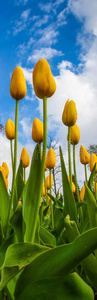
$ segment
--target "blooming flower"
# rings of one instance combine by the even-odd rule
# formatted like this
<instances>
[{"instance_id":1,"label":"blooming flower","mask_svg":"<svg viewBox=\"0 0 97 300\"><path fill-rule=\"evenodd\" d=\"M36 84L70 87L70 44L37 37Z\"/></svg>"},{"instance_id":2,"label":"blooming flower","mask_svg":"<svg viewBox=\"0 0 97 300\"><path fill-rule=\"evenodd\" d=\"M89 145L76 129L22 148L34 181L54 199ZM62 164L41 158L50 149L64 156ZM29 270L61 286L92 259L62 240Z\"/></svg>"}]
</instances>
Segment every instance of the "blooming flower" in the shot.
<instances>
[{"instance_id":1,"label":"blooming flower","mask_svg":"<svg viewBox=\"0 0 97 300\"><path fill-rule=\"evenodd\" d=\"M52 96L55 92L56 88L56 84L49 65L46 59L42 58L44 59L38 61L35 66L33 72L33 85L35 93L37 97L42 99L45 95L48 98Z\"/></svg>"},{"instance_id":2,"label":"blooming flower","mask_svg":"<svg viewBox=\"0 0 97 300\"><path fill-rule=\"evenodd\" d=\"M68 99L65 105L62 116L62 120L63 124L67 126L71 126L75 125L77 118L77 114L76 105L74 101L73 100L69 101L69 99Z\"/></svg>"}]
</instances>

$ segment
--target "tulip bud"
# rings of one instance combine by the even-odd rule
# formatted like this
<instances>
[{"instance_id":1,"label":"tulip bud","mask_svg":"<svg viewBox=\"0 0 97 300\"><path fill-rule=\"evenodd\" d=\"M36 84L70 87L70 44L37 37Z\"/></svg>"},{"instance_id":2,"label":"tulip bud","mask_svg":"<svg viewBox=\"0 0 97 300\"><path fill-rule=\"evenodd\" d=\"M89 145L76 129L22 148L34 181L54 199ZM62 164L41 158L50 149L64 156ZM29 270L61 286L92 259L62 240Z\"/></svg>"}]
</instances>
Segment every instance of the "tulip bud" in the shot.
<instances>
[{"instance_id":1,"label":"tulip bud","mask_svg":"<svg viewBox=\"0 0 97 300\"><path fill-rule=\"evenodd\" d=\"M3 162L2 166L5 170L5 177L7 178L9 174L9 170L8 166L6 162Z\"/></svg>"},{"instance_id":2,"label":"tulip bud","mask_svg":"<svg viewBox=\"0 0 97 300\"><path fill-rule=\"evenodd\" d=\"M32 138L34 142L38 143L42 143L43 141L43 125L41 121L37 118L35 118L33 122L32 129Z\"/></svg>"},{"instance_id":3,"label":"tulip bud","mask_svg":"<svg viewBox=\"0 0 97 300\"><path fill-rule=\"evenodd\" d=\"M24 168L28 167L30 163L30 160L29 155L25 147L22 149L21 157L20 158L20 162L22 159L22 164Z\"/></svg>"},{"instance_id":4,"label":"tulip bud","mask_svg":"<svg viewBox=\"0 0 97 300\"><path fill-rule=\"evenodd\" d=\"M90 160L90 170L92 173L92 170L96 162L96 166L95 173L97 173L97 156L93 153L91 153Z\"/></svg>"},{"instance_id":5,"label":"tulip bud","mask_svg":"<svg viewBox=\"0 0 97 300\"><path fill-rule=\"evenodd\" d=\"M55 152L53 148L49 148L46 158L46 167L49 169L55 168L54 167L56 163L56 157Z\"/></svg>"},{"instance_id":6,"label":"tulip bud","mask_svg":"<svg viewBox=\"0 0 97 300\"><path fill-rule=\"evenodd\" d=\"M33 85L35 93L37 97L42 99L45 95L48 98L52 96L55 92L56 88L56 84L49 65L46 59L42 58L44 59L38 61L35 66L33 72Z\"/></svg>"},{"instance_id":7,"label":"tulip bud","mask_svg":"<svg viewBox=\"0 0 97 300\"><path fill-rule=\"evenodd\" d=\"M85 165L89 163L90 161L90 156L88 152L85 148L85 147L81 145L80 148L80 162Z\"/></svg>"},{"instance_id":8,"label":"tulip bud","mask_svg":"<svg viewBox=\"0 0 97 300\"><path fill-rule=\"evenodd\" d=\"M77 118L77 114L76 105L74 101L73 100L69 101L69 99L68 99L65 105L62 116L62 120L63 124L67 126L71 126L75 125Z\"/></svg>"},{"instance_id":9,"label":"tulip bud","mask_svg":"<svg viewBox=\"0 0 97 300\"><path fill-rule=\"evenodd\" d=\"M20 100L26 96L27 90L26 83L23 71L19 66L16 66L16 67L13 72L12 75L10 86L10 91L11 97L15 99L16 100Z\"/></svg>"},{"instance_id":10,"label":"tulip bud","mask_svg":"<svg viewBox=\"0 0 97 300\"><path fill-rule=\"evenodd\" d=\"M85 193L85 186L82 186L80 193L80 201L83 201Z\"/></svg>"},{"instance_id":11,"label":"tulip bud","mask_svg":"<svg viewBox=\"0 0 97 300\"><path fill-rule=\"evenodd\" d=\"M5 128L5 132L7 139L11 140L15 138L15 125L11 119L7 119L9 120L6 122Z\"/></svg>"},{"instance_id":12,"label":"tulip bud","mask_svg":"<svg viewBox=\"0 0 97 300\"><path fill-rule=\"evenodd\" d=\"M45 184L43 182L43 197L45 197L46 193L45 188Z\"/></svg>"},{"instance_id":13,"label":"tulip bud","mask_svg":"<svg viewBox=\"0 0 97 300\"><path fill-rule=\"evenodd\" d=\"M4 168L5 167L1 167L0 165L0 171L1 171L4 178L5 180L6 177L5 176L6 172Z\"/></svg>"},{"instance_id":14,"label":"tulip bud","mask_svg":"<svg viewBox=\"0 0 97 300\"><path fill-rule=\"evenodd\" d=\"M75 193L76 189L76 187L73 181L72 182L72 192ZM70 177L71 176L67 175L67 176L70 183Z\"/></svg>"},{"instance_id":15,"label":"tulip bud","mask_svg":"<svg viewBox=\"0 0 97 300\"><path fill-rule=\"evenodd\" d=\"M50 188L50 175L48 175L46 179L46 189L49 190ZM53 181L53 176L51 174L51 187L52 189Z\"/></svg>"},{"instance_id":16,"label":"tulip bud","mask_svg":"<svg viewBox=\"0 0 97 300\"><path fill-rule=\"evenodd\" d=\"M70 136L71 144L73 145L77 145L79 143L80 137L80 131L78 126L77 125L76 123L75 125L70 127ZM67 141L68 139L68 134L67 136Z\"/></svg>"}]
</instances>

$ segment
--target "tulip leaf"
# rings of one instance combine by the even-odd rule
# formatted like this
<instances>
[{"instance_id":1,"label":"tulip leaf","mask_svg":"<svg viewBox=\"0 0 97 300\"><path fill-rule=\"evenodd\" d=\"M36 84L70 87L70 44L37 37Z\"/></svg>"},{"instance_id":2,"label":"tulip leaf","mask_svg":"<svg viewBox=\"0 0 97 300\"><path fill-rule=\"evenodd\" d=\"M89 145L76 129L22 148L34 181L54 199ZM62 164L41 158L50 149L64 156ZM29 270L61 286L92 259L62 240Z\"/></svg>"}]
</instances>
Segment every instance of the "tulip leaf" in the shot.
<instances>
[{"instance_id":1,"label":"tulip leaf","mask_svg":"<svg viewBox=\"0 0 97 300\"><path fill-rule=\"evenodd\" d=\"M3 264L1 268L1 274L0 291L1 291L10 280L17 274L34 259L43 252L48 250L49 248L36 244L26 243L21 243L17 244L13 244L9 246L6 252L5 259Z\"/></svg>"},{"instance_id":2,"label":"tulip leaf","mask_svg":"<svg viewBox=\"0 0 97 300\"><path fill-rule=\"evenodd\" d=\"M0 247L0 268L2 266L4 261L6 252L8 247L12 244L16 242L15 234L13 234L9 236L9 238L4 241Z\"/></svg>"},{"instance_id":3,"label":"tulip leaf","mask_svg":"<svg viewBox=\"0 0 97 300\"><path fill-rule=\"evenodd\" d=\"M76 223L77 219L77 212L75 200L71 189L70 184L68 180L66 169L64 161L62 151L60 146L60 156L61 162L62 178L63 186L64 202L64 206L65 204L64 210L65 216L69 214L70 215L70 219L75 221Z\"/></svg>"},{"instance_id":4,"label":"tulip leaf","mask_svg":"<svg viewBox=\"0 0 97 300\"><path fill-rule=\"evenodd\" d=\"M97 206L95 198L93 194L90 189L89 189L87 185L86 184L85 195L85 199L87 204L88 210L88 214L90 223L90 227L93 228L93 227L97 227Z\"/></svg>"},{"instance_id":5,"label":"tulip leaf","mask_svg":"<svg viewBox=\"0 0 97 300\"><path fill-rule=\"evenodd\" d=\"M5 239L7 235L8 223L9 219L10 205L10 200L7 189L6 188L6 187L3 176L1 172L0 170L0 212L1 224L2 234Z\"/></svg>"},{"instance_id":6,"label":"tulip leaf","mask_svg":"<svg viewBox=\"0 0 97 300\"><path fill-rule=\"evenodd\" d=\"M72 299L73 300L93 300L94 298L94 294L91 288L82 280L78 274L74 273L73 273L63 277L58 277L58 276L50 278L41 279L32 283L27 281L26 288L24 284L21 287L21 291L18 287L18 285L16 285L15 296L15 300L35 300L33 299L41 300L45 299L48 300L53 299L64 300L64 299L68 300Z\"/></svg>"},{"instance_id":7,"label":"tulip leaf","mask_svg":"<svg viewBox=\"0 0 97 300\"><path fill-rule=\"evenodd\" d=\"M57 277L62 277L66 276L74 270L81 262L86 257L93 251L97 248L97 228L94 228L82 234L75 239L72 243L59 246L49 250L43 253L35 259L24 269L17 282L16 288L16 292L15 295L17 300L20 296L23 290L26 292L30 286L32 286L36 283L37 283L41 280L45 280L50 278L53 282L53 278L59 276Z\"/></svg>"},{"instance_id":8,"label":"tulip leaf","mask_svg":"<svg viewBox=\"0 0 97 300\"><path fill-rule=\"evenodd\" d=\"M40 238L45 245L48 246L56 246L56 240L54 236L55 235L53 235L47 230L41 226L40 227L39 233L40 237Z\"/></svg>"},{"instance_id":9,"label":"tulip leaf","mask_svg":"<svg viewBox=\"0 0 97 300\"><path fill-rule=\"evenodd\" d=\"M94 177L95 173L96 166L96 162L95 164L90 175L90 177L88 182L88 186L92 191Z\"/></svg>"},{"instance_id":10,"label":"tulip leaf","mask_svg":"<svg viewBox=\"0 0 97 300\"><path fill-rule=\"evenodd\" d=\"M37 144L33 154L31 165L30 174L24 189L23 192L23 215L24 221L26 225L26 228L24 237L24 241L27 242L33 241L34 236L35 238L35 233L37 225L37 220L39 211L39 207L41 198L41 159L40 147Z\"/></svg>"},{"instance_id":11,"label":"tulip leaf","mask_svg":"<svg viewBox=\"0 0 97 300\"><path fill-rule=\"evenodd\" d=\"M22 242L23 240L23 229L22 225L23 225L22 208L22 203L20 203L20 205L19 203L15 212L14 212L10 220L10 224L11 226L14 230L17 237L18 242Z\"/></svg>"},{"instance_id":12,"label":"tulip leaf","mask_svg":"<svg viewBox=\"0 0 97 300\"><path fill-rule=\"evenodd\" d=\"M19 165L17 173L15 182L14 197L13 201L14 205L14 210L15 210L18 204L18 200L19 200L22 194L23 190L23 189L25 186L23 179L23 171L22 160L21 160Z\"/></svg>"}]
</instances>

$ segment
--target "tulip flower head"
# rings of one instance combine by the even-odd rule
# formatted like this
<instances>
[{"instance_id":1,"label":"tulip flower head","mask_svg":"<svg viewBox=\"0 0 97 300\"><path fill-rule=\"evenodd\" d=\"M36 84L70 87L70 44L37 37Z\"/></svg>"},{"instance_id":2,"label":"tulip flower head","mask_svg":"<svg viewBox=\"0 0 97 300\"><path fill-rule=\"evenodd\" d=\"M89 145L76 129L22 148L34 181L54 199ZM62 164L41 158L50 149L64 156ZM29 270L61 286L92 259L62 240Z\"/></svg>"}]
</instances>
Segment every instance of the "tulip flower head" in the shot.
<instances>
[{"instance_id":1,"label":"tulip flower head","mask_svg":"<svg viewBox=\"0 0 97 300\"><path fill-rule=\"evenodd\" d=\"M16 66L16 67L13 72L12 75L10 86L10 93L12 98L16 100L20 100L24 98L26 96L27 90L26 83L23 71L19 66Z\"/></svg>"},{"instance_id":2,"label":"tulip flower head","mask_svg":"<svg viewBox=\"0 0 97 300\"><path fill-rule=\"evenodd\" d=\"M48 175L46 179L46 189L49 190L50 188L50 175ZM53 181L53 176L51 174L51 187L52 189Z\"/></svg>"},{"instance_id":3,"label":"tulip flower head","mask_svg":"<svg viewBox=\"0 0 97 300\"><path fill-rule=\"evenodd\" d=\"M97 156L93 153L91 153L90 160L90 170L92 173L92 170L96 162L96 166L95 173L97 173Z\"/></svg>"},{"instance_id":4,"label":"tulip flower head","mask_svg":"<svg viewBox=\"0 0 97 300\"><path fill-rule=\"evenodd\" d=\"M46 59L42 58L44 59L38 61L35 66L33 72L33 85L35 93L37 97L43 99L44 95L45 96L48 98L52 96L55 92L56 88L56 84L49 65Z\"/></svg>"},{"instance_id":5,"label":"tulip flower head","mask_svg":"<svg viewBox=\"0 0 97 300\"><path fill-rule=\"evenodd\" d=\"M46 193L45 188L45 184L43 182L43 197L45 197Z\"/></svg>"},{"instance_id":6,"label":"tulip flower head","mask_svg":"<svg viewBox=\"0 0 97 300\"><path fill-rule=\"evenodd\" d=\"M75 193L76 189L76 187L73 181L72 182L72 192ZM67 176L70 183L70 177L71 176L67 175Z\"/></svg>"},{"instance_id":7,"label":"tulip flower head","mask_svg":"<svg viewBox=\"0 0 97 300\"><path fill-rule=\"evenodd\" d=\"M65 105L62 116L62 121L64 125L69 126L74 126L76 122L77 118L77 114L76 105L74 101L73 100L69 101L69 99L68 99Z\"/></svg>"},{"instance_id":8,"label":"tulip flower head","mask_svg":"<svg viewBox=\"0 0 97 300\"><path fill-rule=\"evenodd\" d=\"M5 170L5 177L8 178L9 173L9 169L7 163L5 162L3 162L2 166Z\"/></svg>"},{"instance_id":9,"label":"tulip flower head","mask_svg":"<svg viewBox=\"0 0 97 300\"><path fill-rule=\"evenodd\" d=\"M32 138L34 142L38 143L42 143L43 141L43 125L41 121L37 118L35 118L33 122L32 129Z\"/></svg>"},{"instance_id":10,"label":"tulip flower head","mask_svg":"<svg viewBox=\"0 0 97 300\"><path fill-rule=\"evenodd\" d=\"M56 163L56 157L54 149L50 147L47 154L46 159L46 167L49 169L55 168L54 167Z\"/></svg>"},{"instance_id":11,"label":"tulip flower head","mask_svg":"<svg viewBox=\"0 0 97 300\"><path fill-rule=\"evenodd\" d=\"M15 125L11 119L7 119L9 120L6 122L5 128L5 132L7 139L11 140L15 138Z\"/></svg>"},{"instance_id":12,"label":"tulip flower head","mask_svg":"<svg viewBox=\"0 0 97 300\"><path fill-rule=\"evenodd\" d=\"M85 185L83 185L80 192L80 201L83 201L85 194Z\"/></svg>"},{"instance_id":13,"label":"tulip flower head","mask_svg":"<svg viewBox=\"0 0 97 300\"><path fill-rule=\"evenodd\" d=\"M79 128L77 124L75 124L75 125L70 127L70 136L71 144L73 145L77 145L79 143L80 137L80 132ZM68 134L67 136L67 141L68 139Z\"/></svg>"},{"instance_id":14,"label":"tulip flower head","mask_svg":"<svg viewBox=\"0 0 97 300\"><path fill-rule=\"evenodd\" d=\"M29 166L30 162L29 154L28 153L26 148L24 147L22 150L21 157L20 158L20 162L22 159L23 168L25 168Z\"/></svg>"},{"instance_id":15,"label":"tulip flower head","mask_svg":"<svg viewBox=\"0 0 97 300\"><path fill-rule=\"evenodd\" d=\"M89 163L90 161L90 156L88 152L85 147L81 145L80 148L80 162L85 165Z\"/></svg>"}]
</instances>

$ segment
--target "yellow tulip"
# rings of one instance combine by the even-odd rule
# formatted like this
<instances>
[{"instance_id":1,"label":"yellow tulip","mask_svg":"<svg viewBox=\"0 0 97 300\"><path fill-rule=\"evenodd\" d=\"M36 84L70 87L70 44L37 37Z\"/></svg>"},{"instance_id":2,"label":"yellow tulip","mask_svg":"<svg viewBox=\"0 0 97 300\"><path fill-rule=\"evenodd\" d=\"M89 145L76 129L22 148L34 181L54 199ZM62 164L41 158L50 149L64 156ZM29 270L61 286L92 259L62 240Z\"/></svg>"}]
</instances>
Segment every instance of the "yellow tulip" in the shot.
<instances>
[{"instance_id":1,"label":"yellow tulip","mask_svg":"<svg viewBox=\"0 0 97 300\"><path fill-rule=\"evenodd\" d=\"M72 192L75 193L76 189L76 187L73 181L72 182ZM70 176L68 175L67 174L68 178L68 179L70 183Z\"/></svg>"},{"instance_id":2,"label":"yellow tulip","mask_svg":"<svg viewBox=\"0 0 97 300\"><path fill-rule=\"evenodd\" d=\"M46 158L46 167L49 169L55 168L54 167L56 163L56 157L55 152L53 148L49 148Z\"/></svg>"},{"instance_id":3,"label":"yellow tulip","mask_svg":"<svg viewBox=\"0 0 97 300\"><path fill-rule=\"evenodd\" d=\"M46 193L45 188L45 184L43 182L43 197L45 197Z\"/></svg>"},{"instance_id":4,"label":"yellow tulip","mask_svg":"<svg viewBox=\"0 0 97 300\"><path fill-rule=\"evenodd\" d=\"M11 140L15 138L15 125L11 119L7 119L9 120L6 122L5 128L5 132L7 139Z\"/></svg>"},{"instance_id":5,"label":"yellow tulip","mask_svg":"<svg viewBox=\"0 0 97 300\"><path fill-rule=\"evenodd\" d=\"M20 158L20 162L22 160L23 167L25 168L29 166L30 162L29 154L28 153L26 148L24 147L22 150L21 157Z\"/></svg>"},{"instance_id":6,"label":"yellow tulip","mask_svg":"<svg viewBox=\"0 0 97 300\"><path fill-rule=\"evenodd\" d=\"M80 201L83 201L85 193L85 186L82 186L80 193Z\"/></svg>"},{"instance_id":7,"label":"yellow tulip","mask_svg":"<svg viewBox=\"0 0 97 300\"><path fill-rule=\"evenodd\" d=\"M75 125L77 118L77 114L76 105L74 101L73 100L69 101L69 99L68 99L65 105L62 116L62 120L63 124L67 126L71 126Z\"/></svg>"},{"instance_id":8,"label":"yellow tulip","mask_svg":"<svg viewBox=\"0 0 97 300\"><path fill-rule=\"evenodd\" d=\"M3 162L2 166L5 170L5 177L7 178L9 174L9 170L8 166L6 162Z\"/></svg>"},{"instance_id":9,"label":"yellow tulip","mask_svg":"<svg viewBox=\"0 0 97 300\"><path fill-rule=\"evenodd\" d=\"M93 153L91 153L90 160L90 170L91 172L96 162L96 166L95 173L97 173L97 156Z\"/></svg>"},{"instance_id":10,"label":"yellow tulip","mask_svg":"<svg viewBox=\"0 0 97 300\"><path fill-rule=\"evenodd\" d=\"M93 182L93 183L94 193L95 191L95 182ZM97 181L96 183L96 191L97 189Z\"/></svg>"},{"instance_id":11,"label":"yellow tulip","mask_svg":"<svg viewBox=\"0 0 97 300\"><path fill-rule=\"evenodd\" d=\"M16 100L20 100L26 96L27 90L26 83L23 71L19 66L16 66L16 67L13 72L12 75L10 86L10 91L11 97L15 99Z\"/></svg>"},{"instance_id":12,"label":"yellow tulip","mask_svg":"<svg viewBox=\"0 0 97 300\"><path fill-rule=\"evenodd\" d=\"M5 175L6 173L5 168L0 166L0 171L1 171L4 178L5 179L6 178Z\"/></svg>"},{"instance_id":13,"label":"yellow tulip","mask_svg":"<svg viewBox=\"0 0 97 300\"><path fill-rule=\"evenodd\" d=\"M41 121L37 118L35 118L33 122L32 129L32 138L34 142L38 143L42 143L43 141L43 125Z\"/></svg>"},{"instance_id":14,"label":"yellow tulip","mask_svg":"<svg viewBox=\"0 0 97 300\"><path fill-rule=\"evenodd\" d=\"M80 137L80 132L79 128L77 124L75 124L75 125L70 127L70 136L71 144L73 145L77 145L79 143ZM67 135L67 139L68 141L68 137Z\"/></svg>"},{"instance_id":15,"label":"yellow tulip","mask_svg":"<svg viewBox=\"0 0 97 300\"><path fill-rule=\"evenodd\" d=\"M49 190L50 188L50 175L48 175L46 179L46 189ZM51 187L52 189L53 181L53 176L51 174Z\"/></svg>"},{"instance_id":16,"label":"yellow tulip","mask_svg":"<svg viewBox=\"0 0 97 300\"><path fill-rule=\"evenodd\" d=\"M42 58L44 59L38 61L35 66L33 72L33 85L35 93L37 97L42 99L45 95L48 98L52 96L55 92L56 88L56 84L49 65L46 59Z\"/></svg>"},{"instance_id":17,"label":"yellow tulip","mask_svg":"<svg viewBox=\"0 0 97 300\"><path fill-rule=\"evenodd\" d=\"M90 161L90 156L88 152L85 147L81 145L80 148L80 162L85 165L89 163Z\"/></svg>"}]
</instances>

